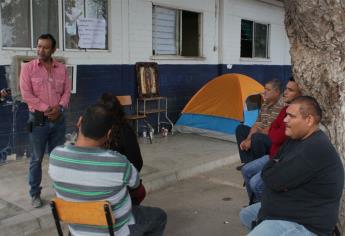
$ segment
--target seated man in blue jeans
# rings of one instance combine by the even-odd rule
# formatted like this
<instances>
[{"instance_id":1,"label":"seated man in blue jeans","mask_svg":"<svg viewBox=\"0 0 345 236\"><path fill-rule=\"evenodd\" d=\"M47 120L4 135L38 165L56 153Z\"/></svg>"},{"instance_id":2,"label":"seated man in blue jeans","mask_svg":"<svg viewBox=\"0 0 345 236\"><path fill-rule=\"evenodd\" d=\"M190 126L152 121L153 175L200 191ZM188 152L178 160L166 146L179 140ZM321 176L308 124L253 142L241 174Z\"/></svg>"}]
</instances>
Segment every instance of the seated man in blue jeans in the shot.
<instances>
[{"instance_id":1,"label":"seated man in blue jeans","mask_svg":"<svg viewBox=\"0 0 345 236\"><path fill-rule=\"evenodd\" d=\"M331 235L337 221L340 202L344 185L344 172L343 165L337 152L324 132L319 129L322 113L320 106L314 98L307 96L301 96L294 99L287 109L284 121L286 125L285 133L289 138L278 151L277 155L264 166L261 175L265 185L265 189L262 195L261 203L251 205L241 210L240 215L241 221L251 232L247 235L254 236L274 236L283 234L287 236L310 235ZM256 228L252 228L256 223Z\"/></svg>"},{"instance_id":2,"label":"seated man in blue jeans","mask_svg":"<svg viewBox=\"0 0 345 236\"><path fill-rule=\"evenodd\" d=\"M125 236L129 235L138 236L159 236L163 235L167 219L166 213L160 208L140 206L132 206L131 199L127 187L132 188L136 188L140 183L140 179L137 171L133 165L128 161L126 157L115 151L107 150L103 148L111 134L111 130L113 123L113 115L102 105L93 105L87 109L85 113L78 121L78 127L80 127L75 145L59 146L50 153L49 173L58 197L70 201L90 201L105 200L111 203L115 220L114 230L116 236ZM94 236L109 235L108 229L104 228L87 225L69 225L70 232L74 236Z\"/></svg>"},{"instance_id":3,"label":"seated man in blue jeans","mask_svg":"<svg viewBox=\"0 0 345 236\"><path fill-rule=\"evenodd\" d=\"M267 134L270 126L277 116L282 108L284 104L281 98L281 94L282 88L281 83L277 78L266 83L265 86L264 95L263 93L264 102L261 108L260 113L254 125L251 127L244 125L239 125L236 129L236 137L240 158L242 163L245 163L236 168L237 170L241 170L242 166L247 163L261 157L266 154L267 154L271 146L271 141Z\"/></svg>"},{"instance_id":4,"label":"seated man in blue jeans","mask_svg":"<svg viewBox=\"0 0 345 236\"><path fill-rule=\"evenodd\" d=\"M274 157L280 147L284 142L287 138L285 134L285 124L283 120L285 119L287 106L285 106L280 112L276 119L272 123L269 129L268 136L271 139L272 143L269 153L269 155L265 155L262 157L252 161L243 166L241 172L243 176L248 195L250 200L249 204L252 204L254 202L260 201L262 192L264 188L263 182L261 178L261 171L264 166L268 161L269 159ZM301 92L299 88L297 83L291 77L287 85L283 96L285 104L288 104L295 98L301 95Z\"/></svg>"}]
</instances>

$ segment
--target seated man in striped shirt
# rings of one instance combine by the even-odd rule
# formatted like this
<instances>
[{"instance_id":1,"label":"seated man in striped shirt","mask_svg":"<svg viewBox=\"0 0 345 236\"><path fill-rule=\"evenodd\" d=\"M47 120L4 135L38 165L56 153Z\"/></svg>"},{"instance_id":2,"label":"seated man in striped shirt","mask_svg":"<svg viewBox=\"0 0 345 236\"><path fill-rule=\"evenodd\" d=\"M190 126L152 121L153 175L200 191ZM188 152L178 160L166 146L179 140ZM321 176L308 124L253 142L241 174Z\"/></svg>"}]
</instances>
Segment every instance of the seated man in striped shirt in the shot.
<instances>
[{"instance_id":1,"label":"seated man in striped shirt","mask_svg":"<svg viewBox=\"0 0 345 236\"><path fill-rule=\"evenodd\" d=\"M53 181L53 185L56 191L57 196L68 201L86 201L105 200L109 201L112 205L113 212L116 222L114 229L117 236L128 235L163 235L167 219L166 213L162 209L158 208L139 206L132 206L131 199L128 192L127 187L134 188L138 186L140 178L137 171L127 159L126 157L115 151L106 150L103 148L108 138L111 134L111 129L113 122L113 117L103 105L93 105L87 109L85 113L78 121L79 130L78 137L74 146L58 146L50 153L49 174ZM70 232L75 236L99 236L108 234L108 229L84 225L69 225Z\"/></svg>"},{"instance_id":2,"label":"seated man in striped shirt","mask_svg":"<svg viewBox=\"0 0 345 236\"><path fill-rule=\"evenodd\" d=\"M277 79L273 79L265 84L265 89L263 95L263 103L258 117L256 121L252 127L243 124L239 125L236 129L236 138L241 162L244 164L236 167L236 169L240 171L245 164L257 159L269 153L269 151L272 144L272 141L268 135L268 132L271 124L276 118L280 112L284 105L283 100L281 96L282 90L281 81Z\"/></svg>"}]
</instances>

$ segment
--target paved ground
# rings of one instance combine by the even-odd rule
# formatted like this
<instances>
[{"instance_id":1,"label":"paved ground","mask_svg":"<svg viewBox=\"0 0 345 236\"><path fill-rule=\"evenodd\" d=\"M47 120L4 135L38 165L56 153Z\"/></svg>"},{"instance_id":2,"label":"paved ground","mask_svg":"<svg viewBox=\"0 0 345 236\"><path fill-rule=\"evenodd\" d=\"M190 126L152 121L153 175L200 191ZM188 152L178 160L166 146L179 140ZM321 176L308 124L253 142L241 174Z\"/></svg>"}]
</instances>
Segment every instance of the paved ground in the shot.
<instances>
[{"instance_id":1,"label":"paved ground","mask_svg":"<svg viewBox=\"0 0 345 236\"><path fill-rule=\"evenodd\" d=\"M165 235L170 236L204 236L245 235L246 231L241 225L238 217L240 208L248 202L244 188L242 186L242 179L239 172L235 170L235 165L230 166L228 165L218 169L192 177L186 180L183 180L162 189L151 192L143 203L144 205L157 206L164 208L168 215L168 223L166 229ZM45 236L56 235L56 230L52 228L38 233L30 234L30 236Z\"/></svg>"},{"instance_id":2,"label":"paved ground","mask_svg":"<svg viewBox=\"0 0 345 236\"><path fill-rule=\"evenodd\" d=\"M239 172L235 170L235 165L231 166L226 166L204 174L198 175L187 180L178 183L165 189L153 192L144 203L148 205L163 206L168 214L168 224L166 230L166 236L204 236L245 235L246 232L240 223L238 215L240 210L243 205L247 204L247 197L244 189L242 186L242 179Z\"/></svg>"},{"instance_id":3,"label":"paved ground","mask_svg":"<svg viewBox=\"0 0 345 236\"><path fill-rule=\"evenodd\" d=\"M239 160L236 144L230 142L194 135L187 135L175 134L172 136L162 138L155 137L152 144L147 144L142 140L140 141L144 162L144 166L141 174L145 185L148 191L153 191L187 178L201 174L219 167L229 165ZM0 167L0 235L15 236L29 235L34 232L48 229L54 225L48 204L44 207L39 209L33 209L30 204L30 200L28 196L27 173L28 163L27 159L22 161L10 162ZM47 157L43 164L43 186L42 197L46 202L54 196L54 192L51 186L51 182L47 174L47 166L48 162ZM233 191L239 191L235 187Z\"/></svg>"}]
</instances>

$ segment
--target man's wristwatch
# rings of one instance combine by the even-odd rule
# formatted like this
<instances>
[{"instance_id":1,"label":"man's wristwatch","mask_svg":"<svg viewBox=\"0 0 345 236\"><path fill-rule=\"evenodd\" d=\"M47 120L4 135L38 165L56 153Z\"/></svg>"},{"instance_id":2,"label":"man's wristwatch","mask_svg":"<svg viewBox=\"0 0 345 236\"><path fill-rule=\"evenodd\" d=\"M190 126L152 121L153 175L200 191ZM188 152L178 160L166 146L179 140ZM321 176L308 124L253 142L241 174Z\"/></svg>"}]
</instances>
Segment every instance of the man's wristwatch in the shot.
<instances>
[{"instance_id":1,"label":"man's wristwatch","mask_svg":"<svg viewBox=\"0 0 345 236\"><path fill-rule=\"evenodd\" d=\"M63 113L64 112L64 108L61 104L60 106L60 112Z\"/></svg>"}]
</instances>

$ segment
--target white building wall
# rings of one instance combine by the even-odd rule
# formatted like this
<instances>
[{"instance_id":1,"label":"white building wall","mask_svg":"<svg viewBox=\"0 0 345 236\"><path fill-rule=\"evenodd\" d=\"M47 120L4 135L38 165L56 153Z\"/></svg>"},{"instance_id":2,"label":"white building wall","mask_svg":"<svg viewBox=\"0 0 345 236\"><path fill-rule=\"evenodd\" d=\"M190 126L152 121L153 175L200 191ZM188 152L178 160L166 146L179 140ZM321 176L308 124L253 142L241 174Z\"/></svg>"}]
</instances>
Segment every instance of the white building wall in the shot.
<instances>
[{"instance_id":1,"label":"white building wall","mask_svg":"<svg viewBox=\"0 0 345 236\"><path fill-rule=\"evenodd\" d=\"M133 64L139 61L148 61L152 60L162 64L257 64L290 65L289 44L286 35L283 22L284 18L284 7L255 0L156 0L152 1L146 0L109 0L109 51L86 52L82 51L57 51L56 56L66 57L68 64ZM202 39L202 57L198 58L187 58L163 56L152 56L152 4L174 8L188 10L202 13L202 25L201 29ZM270 54L271 58L267 60L243 59L240 58L240 33L241 19L246 19L271 24ZM7 65L12 63L12 58L17 55L35 56L35 50L28 50L0 49L0 65ZM219 15L223 13L223 21L219 22ZM277 2L273 0L265 0L269 2ZM218 23L221 27L218 30ZM222 38L219 41L219 34Z\"/></svg>"},{"instance_id":2,"label":"white building wall","mask_svg":"<svg viewBox=\"0 0 345 236\"><path fill-rule=\"evenodd\" d=\"M133 64L138 61L148 61L152 52L152 4L150 1L136 0L131 0L130 3L130 11L129 15L130 20L129 23L129 44L130 56L128 64Z\"/></svg>"},{"instance_id":3,"label":"white building wall","mask_svg":"<svg viewBox=\"0 0 345 236\"><path fill-rule=\"evenodd\" d=\"M213 51L213 47L218 40L218 36L215 30L217 27L217 23L215 13L215 8L216 0L198 0L196 5L196 0L181 0L177 1L171 0L155 0L153 1L133 0L130 4L131 9L130 14L130 53L131 57L129 63L132 64L138 61L148 61L152 60L164 64L210 64L218 64L218 53ZM202 13L202 31L201 29L202 39L201 43L202 47L202 58L189 58L165 56L152 56L152 5L157 5L170 8L187 10Z\"/></svg>"},{"instance_id":4,"label":"white building wall","mask_svg":"<svg viewBox=\"0 0 345 236\"><path fill-rule=\"evenodd\" d=\"M258 64L281 65L290 65L289 44L284 25L284 9L281 3L276 1L238 0L224 0L223 33L223 64ZM240 58L240 45L241 23L241 19L252 20L261 23L270 24L270 59L248 59Z\"/></svg>"}]
</instances>

